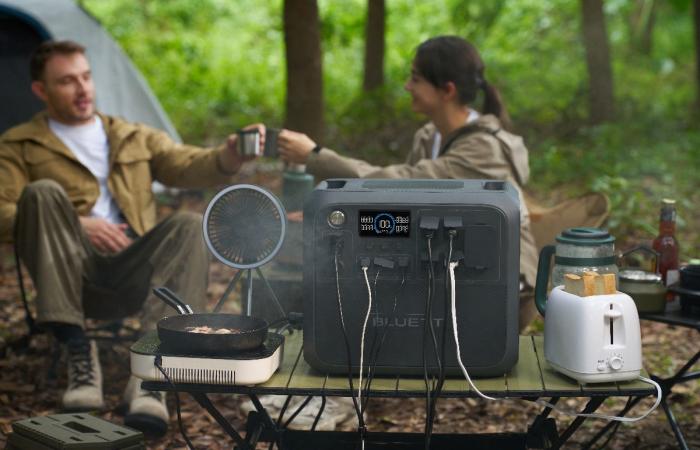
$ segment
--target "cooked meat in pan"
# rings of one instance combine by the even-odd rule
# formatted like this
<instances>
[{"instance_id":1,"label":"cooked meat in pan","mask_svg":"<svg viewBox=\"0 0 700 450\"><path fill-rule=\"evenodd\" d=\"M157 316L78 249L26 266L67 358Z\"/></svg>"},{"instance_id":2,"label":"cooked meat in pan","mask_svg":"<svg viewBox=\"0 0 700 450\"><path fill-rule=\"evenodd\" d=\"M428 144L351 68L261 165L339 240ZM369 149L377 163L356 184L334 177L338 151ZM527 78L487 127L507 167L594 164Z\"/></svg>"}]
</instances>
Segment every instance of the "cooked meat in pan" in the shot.
<instances>
[{"instance_id":1,"label":"cooked meat in pan","mask_svg":"<svg viewBox=\"0 0 700 450\"><path fill-rule=\"evenodd\" d=\"M212 334L238 334L242 331L238 329L226 328L214 328L207 326L194 326L192 327L186 327L185 330L189 332L197 333Z\"/></svg>"}]
</instances>

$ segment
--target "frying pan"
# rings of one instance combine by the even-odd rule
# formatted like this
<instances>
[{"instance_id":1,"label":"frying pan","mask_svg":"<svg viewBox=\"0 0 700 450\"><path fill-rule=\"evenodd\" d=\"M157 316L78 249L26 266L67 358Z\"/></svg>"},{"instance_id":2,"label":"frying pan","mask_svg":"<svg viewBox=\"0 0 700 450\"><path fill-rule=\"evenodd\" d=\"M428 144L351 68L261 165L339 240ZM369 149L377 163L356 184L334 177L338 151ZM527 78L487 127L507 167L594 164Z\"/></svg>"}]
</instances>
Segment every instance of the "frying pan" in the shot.
<instances>
[{"instance_id":1,"label":"frying pan","mask_svg":"<svg viewBox=\"0 0 700 450\"><path fill-rule=\"evenodd\" d=\"M197 354L216 355L229 354L254 349L262 345L267 336L268 328L268 322L257 317L218 313L212 313L194 314L189 306L182 301L175 293L164 287L153 288L155 295L178 311L180 315L164 317L157 324L157 332L162 345L170 351L188 354ZM190 327L202 327L204 326L214 329L226 328L236 330L240 332L225 334L201 333L190 331Z\"/></svg>"}]
</instances>

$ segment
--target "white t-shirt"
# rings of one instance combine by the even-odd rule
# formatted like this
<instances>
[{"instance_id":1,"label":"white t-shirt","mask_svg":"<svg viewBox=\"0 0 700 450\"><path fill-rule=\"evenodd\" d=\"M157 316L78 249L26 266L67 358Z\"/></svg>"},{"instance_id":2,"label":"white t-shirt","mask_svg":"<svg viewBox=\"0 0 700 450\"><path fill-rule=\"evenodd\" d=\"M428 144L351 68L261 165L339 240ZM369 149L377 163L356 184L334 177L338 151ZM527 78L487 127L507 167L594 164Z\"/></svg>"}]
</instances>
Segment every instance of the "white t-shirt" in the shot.
<instances>
[{"instance_id":1,"label":"white t-shirt","mask_svg":"<svg viewBox=\"0 0 700 450\"><path fill-rule=\"evenodd\" d=\"M108 141L100 116L96 116L92 122L84 125L71 126L49 119L49 127L53 132L88 170L98 179L100 194L91 212L91 216L101 218L113 223L123 223L121 212L108 189L107 182L109 171L109 148Z\"/></svg>"},{"instance_id":2,"label":"white t-shirt","mask_svg":"<svg viewBox=\"0 0 700 450\"><path fill-rule=\"evenodd\" d=\"M441 133L438 131L436 131L433 143L431 155L431 159L437 159L439 155L441 144ZM481 116L478 112L472 109L469 109L469 114L465 123L465 125L477 120Z\"/></svg>"}]
</instances>

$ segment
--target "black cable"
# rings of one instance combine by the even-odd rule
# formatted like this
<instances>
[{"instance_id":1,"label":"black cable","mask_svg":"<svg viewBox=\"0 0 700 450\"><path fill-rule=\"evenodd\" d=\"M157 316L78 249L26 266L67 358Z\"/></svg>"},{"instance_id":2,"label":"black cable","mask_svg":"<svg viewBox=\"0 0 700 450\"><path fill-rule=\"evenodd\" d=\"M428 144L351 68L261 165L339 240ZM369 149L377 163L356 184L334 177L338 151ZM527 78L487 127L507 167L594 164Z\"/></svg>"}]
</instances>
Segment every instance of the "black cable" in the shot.
<instances>
[{"instance_id":1,"label":"black cable","mask_svg":"<svg viewBox=\"0 0 700 450\"><path fill-rule=\"evenodd\" d=\"M293 396L292 395L288 395L281 409L280 409L276 423L276 427L277 425L278 429L281 425L283 418L284 415L290 403Z\"/></svg>"},{"instance_id":2,"label":"black cable","mask_svg":"<svg viewBox=\"0 0 700 450\"><path fill-rule=\"evenodd\" d=\"M365 426L363 415L358 404L358 400L354 392L354 387L352 375L352 370L351 349L343 316L342 300L340 294L340 285L338 265L338 261L339 253L342 247L342 240L337 240L335 247L334 258L336 281L339 321L344 340L347 359L348 371L348 378L352 401L358 418L358 431L363 438L364 434Z\"/></svg>"},{"instance_id":3,"label":"black cable","mask_svg":"<svg viewBox=\"0 0 700 450\"><path fill-rule=\"evenodd\" d=\"M298 415L308 404L312 399L314 397L310 394L297 408L289 418L285 422L283 426L283 428L287 428L291 423Z\"/></svg>"},{"instance_id":4,"label":"black cable","mask_svg":"<svg viewBox=\"0 0 700 450\"><path fill-rule=\"evenodd\" d=\"M441 346L440 353L443 364L439 365L439 370L437 386L432 394L432 402L429 414L429 420L427 424L426 442L426 448L429 448L435 417L437 404L438 400L441 395L446 376L445 363L446 339L448 323L449 313L448 299L449 295L449 281L448 272L449 264L452 260L454 232L450 229L449 236L449 244L448 253L445 266L445 277L443 307L444 315L444 319L441 337Z\"/></svg>"},{"instance_id":5,"label":"black cable","mask_svg":"<svg viewBox=\"0 0 700 450\"><path fill-rule=\"evenodd\" d=\"M428 449L430 444L430 433L432 420L430 413L433 404L432 393L436 388L436 380L431 375L431 382L428 381L428 369L426 345L426 341L429 333L439 374L442 370L442 362L440 358L432 317L432 305L434 293L434 283L435 277L432 256L432 249L431 245L432 237L432 233L426 235L427 240L428 260L428 292L424 317L423 338L423 364L424 380L426 392L426 415L424 432L425 434L425 448Z\"/></svg>"},{"instance_id":6,"label":"black cable","mask_svg":"<svg viewBox=\"0 0 700 450\"><path fill-rule=\"evenodd\" d=\"M162 358L160 355L156 355L154 359L154 364L163 375L168 383L170 384L173 389L175 395L176 403L176 410L179 428L182 435L189 449L194 450L195 448L188 437L185 430L182 422L181 413L181 409L179 395L178 391L176 389L175 385L167 374L164 370L162 366Z\"/></svg>"},{"instance_id":7,"label":"black cable","mask_svg":"<svg viewBox=\"0 0 700 450\"><path fill-rule=\"evenodd\" d=\"M321 395L321 404L318 412L310 429L311 432L315 431L317 425L320 420L321 417L325 408L326 402L326 397L325 395Z\"/></svg>"}]
</instances>

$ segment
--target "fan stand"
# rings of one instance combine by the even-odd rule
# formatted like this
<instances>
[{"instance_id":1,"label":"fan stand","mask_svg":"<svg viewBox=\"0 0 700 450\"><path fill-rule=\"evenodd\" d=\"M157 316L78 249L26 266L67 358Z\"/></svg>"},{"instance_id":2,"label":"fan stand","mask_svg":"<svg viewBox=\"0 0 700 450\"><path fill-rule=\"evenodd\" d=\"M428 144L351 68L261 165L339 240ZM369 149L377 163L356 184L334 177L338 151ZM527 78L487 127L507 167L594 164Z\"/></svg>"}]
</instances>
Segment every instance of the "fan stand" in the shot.
<instances>
[{"instance_id":1,"label":"fan stand","mask_svg":"<svg viewBox=\"0 0 700 450\"><path fill-rule=\"evenodd\" d=\"M237 272L212 312L218 313L235 287L236 283L240 280L245 271L247 274L248 284L246 306L246 316L252 316L252 297L253 283L252 268L241 269ZM259 267L255 267L255 270L258 276L264 283L272 297L274 303L279 310L283 318L286 318L286 313L279 301L272 287L266 279Z\"/></svg>"}]
</instances>

